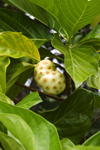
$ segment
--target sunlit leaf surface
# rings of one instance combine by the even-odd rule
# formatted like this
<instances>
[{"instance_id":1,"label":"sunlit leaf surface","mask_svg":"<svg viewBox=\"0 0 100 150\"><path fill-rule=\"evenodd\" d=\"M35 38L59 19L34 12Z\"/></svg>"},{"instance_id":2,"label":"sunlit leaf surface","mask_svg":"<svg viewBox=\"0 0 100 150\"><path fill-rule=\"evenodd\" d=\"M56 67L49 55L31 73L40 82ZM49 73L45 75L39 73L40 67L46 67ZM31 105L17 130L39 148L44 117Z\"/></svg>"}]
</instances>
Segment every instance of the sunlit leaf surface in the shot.
<instances>
[{"instance_id":1,"label":"sunlit leaf surface","mask_svg":"<svg viewBox=\"0 0 100 150\"><path fill-rule=\"evenodd\" d=\"M36 150L36 144L35 137L31 129L21 117L17 115L13 114L8 114L0 113L0 120L11 133L20 141L25 148L27 150L33 149L31 150Z\"/></svg>"},{"instance_id":2,"label":"sunlit leaf surface","mask_svg":"<svg viewBox=\"0 0 100 150\"><path fill-rule=\"evenodd\" d=\"M98 54L92 46L88 45L81 45L83 46L73 48L73 47L68 49L61 41L57 34L56 34L52 42L52 45L58 50L64 54L65 58L64 62L65 64L65 68L68 73L69 73L73 80L75 84L76 88L80 86L83 81L87 79L90 75L94 75L96 76L98 72L98 66L99 56Z\"/></svg>"},{"instance_id":3,"label":"sunlit leaf surface","mask_svg":"<svg viewBox=\"0 0 100 150\"><path fill-rule=\"evenodd\" d=\"M0 141L2 145L5 150L18 150L16 149L21 150L23 150L22 146L15 140L11 137L6 134L5 134L2 132L0 132Z\"/></svg>"},{"instance_id":4,"label":"sunlit leaf surface","mask_svg":"<svg viewBox=\"0 0 100 150\"><path fill-rule=\"evenodd\" d=\"M0 35L0 56L9 56L14 58L27 57L33 60L34 61L38 61L40 60L40 56L37 48L33 42L29 39L26 37L22 35L22 33L15 32L11 32L7 31L9 32L1 32Z\"/></svg>"},{"instance_id":5,"label":"sunlit leaf surface","mask_svg":"<svg viewBox=\"0 0 100 150\"><path fill-rule=\"evenodd\" d=\"M38 92L34 92L30 94L23 99L18 103L17 102L17 106L24 108L30 108L35 105L41 102L42 102L42 100L39 96Z\"/></svg>"},{"instance_id":6,"label":"sunlit leaf surface","mask_svg":"<svg viewBox=\"0 0 100 150\"><path fill-rule=\"evenodd\" d=\"M91 22L94 18L100 14L100 7L99 9L100 4L100 0L69 0L71 1L67 0L44 0L40 1L34 0L28 0L30 1L46 10L54 16L65 30L66 31L69 33L70 37L78 30L80 29Z\"/></svg>"},{"instance_id":7,"label":"sunlit leaf surface","mask_svg":"<svg viewBox=\"0 0 100 150\"><path fill-rule=\"evenodd\" d=\"M4 56L0 56L0 93L1 93L5 94L6 90L6 72L7 66L8 66L10 62L9 58L8 58Z\"/></svg>"},{"instance_id":8,"label":"sunlit leaf surface","mask_svg":"<svg viewBox=\"0 0 100 150\"><path fill-rule=\"evenodd\" d=\"M0 108L2 112L6 115L8 113L12 113L12 116L16 116L13 114L16 114L19 119L19 115L21 119L24 120L25 124L26 124L27 124L27 126L31 128L31 130L35 137L36 143L36 150L38 149L39 150L62 150L61 145L56 128L50 123L42 117L39 115L29 110L15 106L11 105L6 103L0 102ZM16 124L12 124L14 125L14 127L18 128L20 129L21 128L20 125L17 125L17 127L16 126ZM24 124L23 125L24 129L25 129L26 125L25 126L24 128ZM7 120L10 119L11 118L7 118ZM9 123L6 121L7 125ZM32 139L29 140L31 140L30 142L32 142ZM23 133L23 132L24 131L20 132ZM24 139L24 138L22 139L23 141ZM30 150L32 149L27 149ZM15 119L17 119L16 117ZM28 130L26 131L28 132ZM30 133L26 133L28 134ZM30 134L29 136L31 136ZM21 138L21 136L19 137ZM26 138L28 138L27 136ZM26 143L27 144L27 140ZM28 143L29 145L29 141Z\"/></svg>"}]
</instances>

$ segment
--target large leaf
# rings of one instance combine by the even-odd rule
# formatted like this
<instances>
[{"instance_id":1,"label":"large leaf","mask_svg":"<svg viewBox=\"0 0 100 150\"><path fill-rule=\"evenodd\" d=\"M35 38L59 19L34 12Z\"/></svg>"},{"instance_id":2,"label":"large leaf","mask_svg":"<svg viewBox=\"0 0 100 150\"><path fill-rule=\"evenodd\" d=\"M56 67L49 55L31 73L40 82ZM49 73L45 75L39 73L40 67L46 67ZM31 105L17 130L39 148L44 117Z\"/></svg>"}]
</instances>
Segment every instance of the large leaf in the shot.
<instances>
[{"instance_id":1,"label":"large leaf","mask_svg":"<svg viewBox=\"0 0 100 150\"><path fill-rule=\"evenodd\" d=\"M87 140L83 143L83 146L100 146L100 132L98 132L92 136Z\"/></svg>"},{"instance_id":2,"label":"large leaf","mask_svg":"<svg viewBox=\"0 0 100 150\"><path fill-rule=\"evenodd\" d=\"M54 110L50 110L52 111L42 113L42 114L46 119L54 124L57 128L60 136L64 138L68 138L76 144L80 141L86 131L87 131L91 124L92 115L93 111L93 93L84 89L78 89L71 95L59 105L59 107Z\"/></svg>"},{"instance_id":3,"label":"large leaf","mask_svg":"<svg viewBox=\"0 0 100 150\"><path fill-rule=\"evenodd\" d=\"M30 94L23 99L18 103L17 102L17 106L24 108L29 108L41 102L42 102L42 100L39 96L38 92L34 92Z\"/></svg>"},{"instance_id":4,"label":"large leaf","mask_svg":"<svg viewBox=\"0 0 100 150\"><path fill-rule=\"evenodd\" d=\"M21 117L28 125L31 129L34 135L35 135L36 143L36 148L40 150L61 150L61 146L60 142L56 129L52 124L47 121L42 117L40 115L36 114L33 112L29 110L15 106L11 105L6 103L0 102L0 108L2 112L6 113L10 113L15 114Z\"/></svg>"},{"instance_id":5,"label":"large leaf","mask_svg":"<svg viewBox=\"0 0 100 150\"><path fill-rule=\"evenodd\" d=\"M1 93L5 94L6 90L6 72L7 66L8 66L10 62L9 58L2 56L4 57L0 56L0 80L1 78L0 85L0 93Z\"/></svg>"},{"instance_id":6,"label":"large leaf","mask_svg":"<svg viewBox=\"0 0 100 150\"><path fill-rule=\"evenodd\" d=\"M86 82L88 86L93 88L100 89L100 68L98 68L98 75L97 76L93 76L93 75L89 77L88 78L86 81Z\"/></svg>"},{"instance_id":7,"label":"large leaf","mask_svg":"<svg viewBox=\"0 0 100 150\"><path fill-rule=\"evenodd\" d=\"M21 34L23 33L11 32L7 31L9 32L2 32L0 35L0 56L9 56L14 58L27 57L33 60L34 61L38 61L40 60L40 56L37 48L33 42L29 39L26 37Z\"/></svg>"},{"instance_id":8,"label":"large leaf","mask_svg":"<svg viewBox=\"0 0 100 150\"><path fill-rule=\"evenodd\" d=\"M8 90L17 80L17 79L21 73L22 73L29 69L34 67L35 66L29 63L23 62L21 63L13 64L9 65L8 69L7 70L7 85L5 86L7 86L6 90Z\"/></svg>"},{"instance_id":9,"label":"large leaf","mask_svg":"<svg viewBox=\"0 0 100 150\"><path fill-rule=\"evenodd\" d=\"M1 132L0 133L0 141L2 145L5 150L18 150L16 149L21 150L23 150L22 146L15 140L7 135L8 134L5 134Z\"/></svg>"},{"instance_id":10,"label":"large leaf","mask_svg":"<svg viewBox=\"0 0 100 150\"><path fill-rule=\"evenodd\" d=\"M92 146L94 147L88 146L78 146L74 147L67 150L99 150L100 148L99 146Z\"/></svg>"},{"instance_id":11,"label":"large leaf","mask_svg":"<svg viewBox=\"0 0 100 150\"><path fill-rule=\"evenodd\" d=\"M19 116L14 114L8 114L0 113L0 120L11 133L20 141L25 148L27 150L31 150L29 149L36 150L36 144L35 137L31 129L27 123Z\"/></svg>"},{"instance_id":12,"label":"large leaf","mask_svg":"<svg viewBox=\"0 0 100 150\"><path fill-rule=\"evenodd\" d=\"M47 0L49 1L45 0L40 1L34 0L28 0L39 6L43 8L53 15L58 21L65 30L69 33L70 37L78 30L80 29L91 22L94 18L100 14L100 8L99 10L100 0L80 0L82 1L76 0L69 0L71 1L65 0Z\"/></svg>"},{"instance_id":13,"label":"large leaf","mask_svg":"<svg viewBox=\"0 0 100 150\"><path fill-rule=\"evenodd\" d=\"M12 101L5 95L1 93L0 94L0 101L6 102L10 104L12 104Z\"/></svg>"},{"instance_id":14,"label":"large leaf","mask_svg":"<svg viewBox=\"0 0 100 150\"><path fill-rule=\"evenodd\" d=\"M48 26L53 29L59 32L62 36L66 38L65 35L64 31L63 30L57 20L49 13L42 8L35 4L34 4L31 2L27 0L20 0L22 1L14 0L6 0L6 2L10 2L17 7L23 11L28 13L33 16L47 26Z\"/></svg>"},{"instance_id":15,"label":"large leaf","mask_svg":"<svg viewBox=\"0 0 100 150\"><path fill-rule=\"evenodd\" d=\"M99 56L98 54L92 46L88 45L81 45L83 46L68 49L61 41L57 34L55 34L55 36L52 42L52 45L61 52L65 55L65 61L64 59L65 64L65 68L68 73L69 73L73 80L75 84L76 88L80 86L83 81L87 79L90 75L94 75L96 76L98 72L98 66Z\"/></svg>"},{"instance_id":16,"label":"large leaf","mask_svg":"<svg viewBox=\"0 0 100 150\"><path fill-rule=\"evenodd\" d=\"M72 147L76 147L75 146L69 139L65 138L61 140L62 150L67 150Z\"/></svg>"},{"instance_id":17,"label":"large leaf","mask_svg":"<svg viewBox=\"0 0 100 150\"><path fill-rule=\"evenodd\" d=\"M1 8L0 9L0 31L9 31L18 32L22 32L22 34L26 36L34 42L34 43L37 47L38 48L42 46L43 44L52 39L52 36L46 27L39 23L34 20L31 19L25 15L19 12L5 9Z\"/></svg>"}]
</instances>

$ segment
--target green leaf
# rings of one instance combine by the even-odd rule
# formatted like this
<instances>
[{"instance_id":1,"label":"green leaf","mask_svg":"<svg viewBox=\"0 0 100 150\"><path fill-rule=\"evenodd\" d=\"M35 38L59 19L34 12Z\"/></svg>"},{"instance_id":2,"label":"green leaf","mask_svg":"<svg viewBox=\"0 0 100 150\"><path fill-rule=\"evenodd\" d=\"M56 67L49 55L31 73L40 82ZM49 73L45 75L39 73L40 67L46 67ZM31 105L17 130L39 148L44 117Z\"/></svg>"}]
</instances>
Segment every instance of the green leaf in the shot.
<instances>
[{"instance_id":1,"label":"green leaf","mask_svg":"<svg viewBox=\"0 0 100 150\"><path fill-rule=\"evenodd\" d=\"M22 34L26 36L34 42L34 43L37 47L38 48L42 46L43 44L52 39L52 36L49 31L46 27L39 23L34 20L31 19L25 15L19 12L5 9L1 8L0 9L0 31L9 31L18 32L22 32Z\"/></svg>"},{"instance_id":2,"label":"green leaf","mask_svg":"<svg viewBox=\"0 0 100 150\"><path fill-rule=\"evenodd\" d=\"M72 147L76 147L75 146L68 138L64 138L61 140L62 150L67 150Z\"/></svg>"},{"instance_id":3,"label":"green leaf","mask_svg":"<svg viewBox=\"0 0 100 150\"><path fill-rule=\"evenodd\" d=\"M10 62L9 58L0 56L0 79L2 79L2 82L0 82L0 93L1 93L5 94L6 90L6 72L7 66L8 66Z\"/></svg>"},{"instance_id":4,"label":"green leaf","mask_svg":"<svg viewBox=\"0 0 100 150\"><path fill-rule=\"evenodd\" d=\"M12 138L8 136L8 135L1 132L0 133L0 141L2 145L5 150L18 150L16 149L21 150L23 150L22 146L16 141Z\"/></svg>"},{"instance_id":5,"label":"green leaf","mask_svg":"<svg viewBox=\"0 0 100 150\"><path fill-rule=\"evenodd\" d=\"M100 132L98 132L92 136L88 139L81 145L85 146L100 146Z\"/></svg>"},{"instance_id":6,"label":"green leaf","mask_svg":"<svg viewBox=\"0 0 100 150\"><path fill-rule=\"evenodd\" d=\"M65 61L64 59L65 67L66 71L69 73L73 80L75 84L76 88L80 86L83 81L87 79L90 75L94 75L96 76L98 72L98 67L99 55L92 46L86 45L81 45L83 46L68 49L61 41L57 34L56 34L52 42L52 45L61 52L65 55Z\"/></svg>"},{"instance_id":7,"label":"green leaf","mask_svg":"<svg viewBox=\"0 0 100 150\"><path fill-rule=\"evenodd\" d=\"M22 88L22 87L19 86L14 84L13 86L12 84L12 87L6 91L6 95L11 99L14 99L18 94ZM33 72L33 68L31 68L27 70L23 73L18 76L17 81L18 83L25 84L25 83L29 77L32 72Z\"/></svg>"},{"instance_id":8,"label":"green leaf","mask_svg":"<svg viewBox=\"0 0 100 150\"><path fill-rule=\"evenodd\" d=\"M55 55L49 51L49 50L42 47L40 49L39 47L39 51L41 59L41 60L45 58L46 57L54 58L61 59L61 58Z\"/></svg>"},{"instance_id":9,"label":"green leaf","mask_svg":"<svg viewBox=\"0 0 100 150\"><path fill-rule=\"evenodd\" d=\"M81 32L76 32L71 39L71 45L73 46L78 43L82 40L84 36L83 35Z\"/></svg>"},{"instance_id":10,"label":"green leaf","mask_svg":"<svg viewBox=\"0 0 100 150\"><path fill-rule=\"evenodd\" d=\"M85 81L90 75L94 75L96 76L98 72L98 66L99 56L98 54L92 46L82 45L82 46L77 48L71 49L69 49L69 54L66 53L65 56L65 68L71 76L75 84L76 88L78 88L84 80Z\"/></svg>"},{"instance_id":11,"label":"green leaf","mask_svg":"<svg viewBox=\"0 0 100 150\"><path fill-rule=\"evenodd\" d=\"M0 101L6 102L7 103L12 104L12 101L5 95L1 93L0 94Z\"/></svg>"},{"instance_id":12,"label":"green leaf","mask_svg":"<svg viewBox=\"0 0 100 150\"><path fill-rule=\"evenodd\" d=\"M79 44L85 44L92 45L99 53L100 47L100 25L97 26L86 35L85 38L84 38L80 41L81 42L77 44L81 45Z\"/></svg>"},{"instance_id":13,"label":"green leaf","mask_svg":"<svg viewBox=\"0 0 100 150\"><path fill-rule=\"evenodd\" d=\"M30 94L23 99L18 103L17 102L17 106L24 108L30 108L35 105L41 102L42 102L42 100L39 96L38 92L34 92Z\"/></svg>"},{"instance_id":14,"label":"green leaf","mask_svg":"<svg viewBox=\"0 0 100 150\"><path fill-rule=\"evenodd\" d=\"M100 93L94 93L94 107L96 108L100 108Z\"/></svg>"},{"instance_id":15,"label":"green leaf","mask_svg":"<svg viewBox=\"0 0 100 150\"><path fill-rule=\"evenodd\" d=\"M14 0L8 0L6 1L10 2L18 8L25 12L26 12L33 16L38 20L47 26L48 26L53 29L60 33L62 36L66 38L66 36L63 29L61 27L58 21L49 13L42 8L37 5L36 5L31 2L27 0L20 0L22 1Z\"/></svg>"},{"instance_id":16,"label":"green leaf","mask_svg":"<svg viewBox=\"0 0 100 150\"><path fill-rule=\"evenodd\" d=\"M93 111L94 102L93 99L93 93L84 89L78 89L59 105L59 107L54 110L53 110L46 112L42 113L42 116L46 118L49 121L54 124L57 128L58 132L61 137L66 138L66 137L70 139L70 140L76 144L79 142L85 133L89 128L91 124L91 122Z\"/></svg>"},{"instance_id":17,"label":"green leaf","mask_svg":"<svg viewBox=\"0 0 100 150\"><path fill-rule=\"evenodd\" d=\"M92 146L94 147L88 146L78 146L74 147L67 150L100 150L100 147L98 146Z\"/></svg>"},{"instance_id":18,"label":"green leaf","mask_svg":"<svg viewBox=\"0 0 100 150\"><path fill-rule=\"evenodd\" d=\"M96 39L99 39L100 42L100 25L99 25L97 26L86 35L85 38L82 39L82 41L94 39L96 42ZM90 41L93 42L93 41L94 40Z\"/></svg>"},{"instance_id":19,"label":"green leaf","mask_svg":"<svg viewBox=\"0 0 100 150\"><path fill-rule=\"evenodd\" d=\"M89 77L88 78L86 81L86 82L88 86L93 88L100 89L100 82L99 84L100 78L100 68L98 68L98 75L97 76L93 76L93 75Z\"/></svg>"},{"instance_id":20,"label":"green leaf","mask_svg":"<svg viewBox=\"0 0 100 150\"><path fill-rule=\"evenodd\" d=\"M23 33L12 32L6 31L8 32L1 32L0 37L0 56L9 56L14 58L27 57L33 60L34 61L40 61L40 56L37 48L31 40L26 37L21 34Z\"/></svg>"},{"instance_id":21,"label":"green leaf","mask_svg":"<svg viewBox=\"0 0 100 150\"><path fill-rule=\"evenodd\" d=\"M62 43L60 38L58 34L54 34L54 37L51 43L52 43L53 48L54 47L62 53L62 54L66 54L66 53L68 50L68 48Z\"/></svg>"},{"instance_id":22,"label":"green leaf","mask_svg":"<svg viewBox=\"0 0 100 150\"><path fill-rule=\"evenodd\" d=\"M34 135L35 135L36 143L36 148L40 150L61 150L61 146L59 138L55 127L50 123L44 119L44 118L37 114L27 109L22 108L5 103L1 102L0 103L0 108L2 112L6 113L10 113L15 114L21 117L28 125L31 129Z\"/></svg>"},{"instance_id":23,"label":"green leaf","mask_svg":"<svg viewBox=\"0 0 100 150\"><path fill-rule=\"evenodd\" d=\"M36 144L35 137L31 129L27 123L19 116L14 114L7 114L1 113L0 116L0 120L11 133L20 141L25 148L26 150L30 150L33 149L31 150L36 150Z\"/></svg>"},{"instance_id":24,"label":"green leaf","mask_svg":"<svg viewBox=\"0 0 100 150\"><path fill-rule=\"evenodd\" d=\"M92 29L96 27L100 21L100 15L96 17L90 24L92 28Z\"/></svg>"},{"instance_id":25,"label":"green leaf","mask_svg":"<svg viewBox=\"0 0 100 150\"><path fill-rule=\"evenodd\" d=\"M1 121L0 123L0 132L7 133L7 130Z\"/></svg>"},{"instance_id":26,"label":"green leaf","mask_svg":"<svg viewBox=\"0 0 100 150\"><path fill-rule=\"evenodd\" d=\"M10 64L7 70L7 84L6 87L7 85L6 90L7 90L16 82L20 74L24 72L29 69L34 67L35 66L29 63L23 62L22 63L18 63L14 64L12 62L11 66Z\"/></svg>"},{"instance_id":27,"label":"green leaf","mask_svg":"<svg viewBox=\"0 0 100 150\"><path fill-rule=\"evenodd\" d=\"M34 0L28 0L30 1L46 10L54 16L58 21L64 29L70 36L70 37L77 31L83 27L91 22L94 18L100 14L100 8L99 10L100 0L91 0L93 1L85 0L80 1L78 0L74 1L72 0L68 1L64 0L55 1L57 0L44 0L40 1Z\"/></svg>"}]
</instances>

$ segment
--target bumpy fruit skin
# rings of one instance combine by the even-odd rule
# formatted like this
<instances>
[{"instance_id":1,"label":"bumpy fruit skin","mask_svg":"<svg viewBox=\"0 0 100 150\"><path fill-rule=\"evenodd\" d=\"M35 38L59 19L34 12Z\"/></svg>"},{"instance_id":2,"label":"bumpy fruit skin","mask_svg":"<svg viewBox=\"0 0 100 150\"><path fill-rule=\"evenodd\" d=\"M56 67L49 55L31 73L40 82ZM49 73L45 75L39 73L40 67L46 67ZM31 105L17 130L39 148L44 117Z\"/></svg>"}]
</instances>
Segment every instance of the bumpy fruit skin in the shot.
<instances>
[{"instance_id":1,"label":"bumpy fruit skin","mask_svg":"<svg viewBox=\"0 0 100 150\"><path fill-rule=\"evenodd\" d=\"M35 80L37 83L43 90L45 92L52 95L57 95L63 92L65 88L65 76L63 74L56 70L56 67L55 67L53 62L49 60L45 60L47 59L43 60L36 65L34 71L34 76Z\"/></svg>"}]
</instances>

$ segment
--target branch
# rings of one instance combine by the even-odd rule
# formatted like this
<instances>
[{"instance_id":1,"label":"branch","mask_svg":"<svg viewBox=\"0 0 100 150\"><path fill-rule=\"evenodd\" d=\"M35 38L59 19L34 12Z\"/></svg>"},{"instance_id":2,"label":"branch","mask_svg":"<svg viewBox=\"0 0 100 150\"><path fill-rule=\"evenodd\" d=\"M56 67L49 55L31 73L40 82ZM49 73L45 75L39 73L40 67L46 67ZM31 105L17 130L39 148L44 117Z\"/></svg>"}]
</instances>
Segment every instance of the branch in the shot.
<instances>
[{"instance_id":1,"label":"branch","mask_svg":"<svg viewBox=\"0 0 100 150\"><path fill-rule=\"evenodd\" d=\"M39 90L28 87L17 82L15 82L15 84L21 87L34 92L35 91L36 91L41 95L47 96L51 98L55 99L59 101L61 101L65 100L56 96L51 95L40 91Z\"/></svg>"},{"instance_id":2,"label":"branch","mask_svg":"<svg viewBox=\"0 0 100 150\"><path fill-rule=\"evenodd\" d=\"M95 123L100 119L100 116L94 120L91 124L91 126Z\"/></svg>"},{"instance_id":3,"label":"branch","mask_svg":"<svg viewBox=\"0 0 100 150\"><path fill-rule=\"evenodd\" d=\"M71 95L72 93L72 89L71 76L66 72L65 71L66 83L66 88L67 96Z\"/></svg>"}]
</instances>

